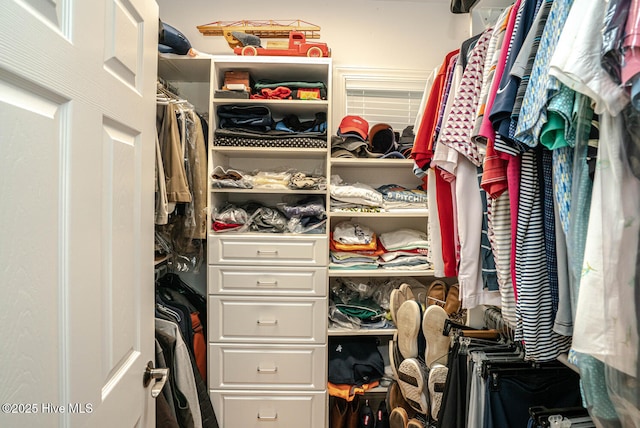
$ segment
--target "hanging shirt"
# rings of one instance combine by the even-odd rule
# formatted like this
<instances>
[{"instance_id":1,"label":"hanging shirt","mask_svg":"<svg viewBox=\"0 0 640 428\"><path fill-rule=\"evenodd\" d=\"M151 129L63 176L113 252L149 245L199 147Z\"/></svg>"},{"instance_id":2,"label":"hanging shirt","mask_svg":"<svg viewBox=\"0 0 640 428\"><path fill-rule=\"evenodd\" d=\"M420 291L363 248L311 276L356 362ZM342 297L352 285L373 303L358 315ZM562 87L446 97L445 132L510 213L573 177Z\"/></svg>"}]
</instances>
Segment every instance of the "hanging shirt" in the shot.
<instances>
[{"instance_id":1,"label":"hanging shirt","mask_svg":"<svg viewBox=\"0 0 640 428\"><path fill-rule=\"evenodd\" d=\"M411 156L415 161L415 165L414 172L420 177L424 176L424 172L428 169L433 154L432 150L434 130L436 125L446 81L448 67L452 56L459 54L459 48L447 54L437 73L431 86L424 110L421 114L421 120L416 132L416 136Z\"/></svg>"},{"instance_id":2,"label":"hanging shirt","mask_svg":"<svg viewBox=\"0 0 640 428\"><path fill-rule=\"evenodd\" d=\"M167 196L169 202L191 202L191 194L188 186L184 163L184 159L180 135L176 113L177 109L176 104L170 103L165 106L162 123L162 127L159 136L159 142L165 171Z\"/></svg>"},{"instance_id":3,"label":"hanging shirt","mask_svg":"<svg viewBox=\"0 0 640 428\"><path fill-rule=\"evenodd\" d=\"M624 89L616 84L608 73L600 65L600 54L602 47L601 29L607 5L603 2L593 2L589 0L575 0L574 6L566 19L566 23L557 44L557 49L549 61L549 74L573 90L587 95L595 101L595 113L599 114L606 111L613 115L617 115L628 102L628 97Z\"/></svg>"},{"instance_id":4,"label":"hanging shirt","mask_svg":"<svg viewBox=\"0 0 640 428\"><path fill-rule=\"evenodd\" d=\"M481 166L483 157L476 143L471 140L471 132L473 128L482 88L485 59L492 31L487 29L478 40L470 55L467 67L464 70L450 110L439 138L438 142L455 150L466 157L476 166Z\"/></svg>"},{"instance_id":5,"label":"hanging shirt","mask_svg":"<svg viewBox=\"0 0 640 428\"><path fill-rule=\"evenodd\" d=\"M576 314L573 346L576 351L590 354L622 372L635 376L637 366L638 336L635 303L635 287L636 265L640 227L640 182L633 176L624 157L623 147L625 143L622 114L614 117L604 112L600 117L600 140L596 173L594 182L584 261Z\"/></svg>"},{"instance_id":6,"label":"hanging shirt","mask_svg":"<svg viewBox=\"0 0 640 428\"><path fill-rule=\"evenodd\" d=\"M512 36L510 42L504 69L494 100L489 117L497 133L504 138L508 136L509 127L516 96L520 82L520 76L512 73L513 66L530 31L537 13L542 3L542 0L525 0L521 2L516 19Z\"/></svg>"},{"instance_id":7,"label":"hanging shirt","mask_svg":"<svg viewBox=\"0 0 640 428\"><path fill-rule=\"evenodd\" d=\"M602 67L618 85L621 81L621 68L623 53L622 45L625 34L625 28L627 21L631 0L609 0L605 15L602 33L602 39L601 62Z\"/></svg>"},{"instance_id":8,"label":"hanging shirt","mask_svg":"<svg viewBox=\"0 0 640 428\"><path fill-rule=\"evenodd\" d=\"M546 106L551 98L556 94L559 87L557 79L549 75L549 63L558 43L559 38L574 0L555 0L552 6L540 40L540 45L532 69L530 81L524 97L522 107L515 132L515 138L522 143L530 147L535 147L538 143L540 131L547 119Z\"/></svg>"},{"instance_id":9,"label":"hanging shirt","mask_svg":"<svg viewBox=\"0 0 640 428\"><path fill-rule=\"evenodd\" d=\"M640 72L640 0L631 0L630 6L625 28L623 43L624 58L621 69L621 80L624 85L628 85L633 78Z\"/></svg>"},{"instance_id":10,"label":"hanging shirt","mask_svg":"<svg viewBox=\"0 0 640 428\"><path fill-rule=\"evenodd\" d=\"M517 317L516 340L522 340L525 344L526 359L537 361L549 361L557 359L558 355L569 350L572 338L559 335L553 331L555 317L545 251L545 233L543 211L542 179L539 175L540 161L539 149L528 151L522 155L520 190L520 202L518 210L515 255L517 294L516 313Z\"/></svg>"}]
</instances>

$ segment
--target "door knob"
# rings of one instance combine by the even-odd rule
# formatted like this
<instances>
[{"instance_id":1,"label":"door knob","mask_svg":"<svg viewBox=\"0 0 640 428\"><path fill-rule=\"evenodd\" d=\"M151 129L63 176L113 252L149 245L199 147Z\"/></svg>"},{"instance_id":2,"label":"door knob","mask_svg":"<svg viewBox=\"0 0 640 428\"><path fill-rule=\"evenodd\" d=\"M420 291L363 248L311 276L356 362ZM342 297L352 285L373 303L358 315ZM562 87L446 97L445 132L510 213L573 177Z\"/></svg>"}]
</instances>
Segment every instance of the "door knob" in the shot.
<instances>
[{"instance_id":1,"label":"door knob","mask_svg":"<svg viewBox=\"0 0 640 428\"><path fill-rule=\"evenodd\" d=\"M159 395L165 384L167 380L168 376L169 368L154 368L154 365L152 361L149 361L146 368L145 372L143 376L143 385L145 388L148 387L152 380L156 382L152 386L151 392L151 396L155 398Z\"/></svg>"}]
</instances>

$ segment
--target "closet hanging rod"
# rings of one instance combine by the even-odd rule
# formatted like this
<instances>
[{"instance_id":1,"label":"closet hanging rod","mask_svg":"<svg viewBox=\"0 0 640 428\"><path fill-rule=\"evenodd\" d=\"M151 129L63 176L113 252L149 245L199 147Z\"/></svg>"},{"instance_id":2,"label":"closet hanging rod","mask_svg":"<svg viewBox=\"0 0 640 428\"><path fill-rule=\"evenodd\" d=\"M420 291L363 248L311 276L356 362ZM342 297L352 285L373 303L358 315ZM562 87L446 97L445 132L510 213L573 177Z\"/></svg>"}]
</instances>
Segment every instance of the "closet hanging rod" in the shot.
<instances>
[{"instance_id":1,"label":"closet hanging rod","mask_svg":"<svg viewBox=\"0 0 640 428\"><path fill-rule=\"evenodd\" d=\"M163 78L159 76L157 78L157 84L163 88L176 96L178 96L179 92L179 89Z\"/></svg>"},{"instance_id":2,"label":"closet hanging rod","mask_svg":"<svg viewBox=\"0 0 640 428\"><path fill-rule=\"evenodd\" d=\"M157 92L161 92L168 96L172 98L178 99L182 99L181 98L178 94L179 91L174 87L166 82L162 81L159 77L157 83Z\"/></svg>"}]
</instances>

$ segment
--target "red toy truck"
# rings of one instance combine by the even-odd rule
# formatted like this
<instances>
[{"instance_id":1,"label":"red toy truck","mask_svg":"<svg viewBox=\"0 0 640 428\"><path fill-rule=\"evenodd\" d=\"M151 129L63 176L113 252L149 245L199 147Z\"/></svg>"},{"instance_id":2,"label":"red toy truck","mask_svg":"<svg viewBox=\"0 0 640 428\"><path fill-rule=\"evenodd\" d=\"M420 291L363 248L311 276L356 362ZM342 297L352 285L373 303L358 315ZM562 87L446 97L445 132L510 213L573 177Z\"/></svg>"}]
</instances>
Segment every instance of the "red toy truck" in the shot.
<instances>
[{"instance_id":1,"label":"red toy truck","mask_svg":"<svg viewBox=\"0 0 640 428\"><path fill-rule=\"evenodd\" d=\"M241 47L234 47L234 53L243 56L255 56L259 55L274 56L296 56L319 57L330 57L330 51L326 43L307 43L305 33L297 31L291 31L289 34L289 41L288 48L281 49L273 48L263 48L249 45Z\"/></svg>"}]
</instances>

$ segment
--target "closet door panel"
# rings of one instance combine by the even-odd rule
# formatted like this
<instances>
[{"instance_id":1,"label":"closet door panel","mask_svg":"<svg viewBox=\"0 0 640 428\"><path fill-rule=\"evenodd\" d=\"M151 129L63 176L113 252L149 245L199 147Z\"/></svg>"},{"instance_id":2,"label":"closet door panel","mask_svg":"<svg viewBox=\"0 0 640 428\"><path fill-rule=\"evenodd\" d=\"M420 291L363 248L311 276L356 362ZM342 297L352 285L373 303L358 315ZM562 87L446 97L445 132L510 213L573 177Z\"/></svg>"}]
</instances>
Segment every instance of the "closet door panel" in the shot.
<instances>
[{"instance_id":1,"label":"closet door panel","mask_svg":"<svg viewBox=\"0 0 640 428\"><path fill-rule=\"evenodd\" d=\"M0 374L3 403L31 403L31 413L0 413L0 426L147 426L153 423L154 402L150 388L143 386L143 373L155 356L153 344L153 280L152 265L153 231L155 103L153 96L156 78L158 7L153 0L96 0L89 2L62 0L0 1L0 120L2 155L0 162L0 187L5 207L0 214L3 227L0 247L3 277L8 286L3 296L4 334L0 334Z\"/></svg>"}]
</instances>

